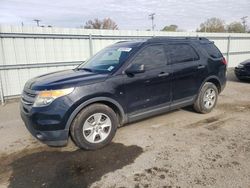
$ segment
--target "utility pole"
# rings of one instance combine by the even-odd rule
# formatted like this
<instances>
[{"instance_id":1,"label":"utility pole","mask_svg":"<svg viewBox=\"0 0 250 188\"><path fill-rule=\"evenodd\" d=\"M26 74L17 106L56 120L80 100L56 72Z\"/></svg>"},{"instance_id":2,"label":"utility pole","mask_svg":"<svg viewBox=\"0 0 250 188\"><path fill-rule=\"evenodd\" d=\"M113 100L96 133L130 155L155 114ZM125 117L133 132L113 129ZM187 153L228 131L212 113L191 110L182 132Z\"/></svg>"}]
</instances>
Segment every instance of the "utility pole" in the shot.
<instances>
[{"instance_id":1,"label":"utility pole","mask_svg":"<svg viewBox=\"0 0 250 188\"><path fill-rule=\"evenodd\" d=\"M246 25L247 21L245 20L249 17L247 16L245 16L241 18L243 26L244 26L244 32L246 32L246 28L247 26Z\"/></svg>"},{"instance_id":2,"label":"utility pole","mask_svg":"<svg viewBox=\"0 0 250 188\"><path fill-rule=\"evenodd\" d=\"M155 13L151 13L153 14L149 14L149 19L153 20L152 21L152 30L153 32L155 27L154 20Z\"/></svg>"},{"instance_id":3,"label":"utility pole","mask_svg":"<svg viewBox=\"0 0 250 188\"><path fill-rule=\"evenodd\" d=\"M42 21L38 19L35 19L32 21L36 22L36 23L39 28L40 25L38 24Z\"/></svg>"}]
</instances>

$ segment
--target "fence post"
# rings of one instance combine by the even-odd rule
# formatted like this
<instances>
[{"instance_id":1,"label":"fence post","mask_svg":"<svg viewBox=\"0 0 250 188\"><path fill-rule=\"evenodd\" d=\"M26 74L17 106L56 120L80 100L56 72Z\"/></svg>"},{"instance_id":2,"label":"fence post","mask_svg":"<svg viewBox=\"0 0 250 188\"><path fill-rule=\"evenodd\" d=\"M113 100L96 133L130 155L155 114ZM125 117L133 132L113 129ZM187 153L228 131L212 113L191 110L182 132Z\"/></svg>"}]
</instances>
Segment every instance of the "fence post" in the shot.
<instances>
[{"instance_id":1,"label":"fence post","mask_svg":"<svg viewBox=\"0 0 250 188\"><path fill-rule=\"evenodd\" d=\"M0 96L1 104L4 105L4 95L3 88L2 77L2 73L0 69ZM3 39L4 38L0 37L1 43L3 61L4 62L2 62L4 66L5 63L5 56L4 52Z\"/></svg>"},{"instance_id":2,"label":"fence post","mask_svg":"<svg viewBox=\"0 0 250 188\"><path fill-rule=\"evenodd\" d=\"M227 62L229 66L230 52L230 47L231 37L229 34L227 44Z\"/></svg>"},{"instance_id":3,"label":"fence post","mask_svg":"<svg viewBox=\"0 0 250 188\"><path fill-rule=\"evenodd\" d=\"M92 36L93 35L89 34L89 47L90 53L90 57L93 56L93 47L92 40Z\"/></svg>"},{"instance_id":4,"label":"fence post","mask_svg":"<svg viewBox=\"0 0 250 188\"><path fill-rule=\"evenodd\" d=\"M4 100L3 87L1 76L1 70L0 73L0 94L1 100L1 104L4 105Z\"/></svg>"}]
</instances>

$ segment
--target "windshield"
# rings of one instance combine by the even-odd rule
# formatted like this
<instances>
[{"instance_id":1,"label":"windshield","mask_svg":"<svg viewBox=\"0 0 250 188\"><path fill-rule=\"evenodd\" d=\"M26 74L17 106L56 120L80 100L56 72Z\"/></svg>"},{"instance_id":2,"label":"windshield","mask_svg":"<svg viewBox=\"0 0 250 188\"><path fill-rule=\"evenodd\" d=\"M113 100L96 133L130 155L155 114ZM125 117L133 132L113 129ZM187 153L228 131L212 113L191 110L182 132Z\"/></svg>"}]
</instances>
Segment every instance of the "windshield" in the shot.
<instances>
[{"instance_id":1,"label":"windshield","mask_svg":"<svg viewBox=\"0 0 250 188\"><path fill-rule=\"evenodd\" d=\"M132 49L133 48L123 47L110 47L104 49L88 60L79 66L77 69L84 70L92 72L103 73L109 73L116 69L118 66L126 61L131 53Z\"/></svg>"}]
</instances>

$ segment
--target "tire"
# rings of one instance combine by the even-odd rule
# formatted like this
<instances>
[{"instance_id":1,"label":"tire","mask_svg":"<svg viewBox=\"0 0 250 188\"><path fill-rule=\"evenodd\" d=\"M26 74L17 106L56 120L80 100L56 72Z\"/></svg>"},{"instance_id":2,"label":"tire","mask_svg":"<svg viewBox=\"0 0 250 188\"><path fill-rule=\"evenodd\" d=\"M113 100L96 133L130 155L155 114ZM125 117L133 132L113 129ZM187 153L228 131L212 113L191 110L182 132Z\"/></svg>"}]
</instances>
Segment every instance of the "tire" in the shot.
<instances>
[{"instance_id":1,"label":"tire","mask_svg":"<svg viewBox=\"0 0 250 188\"><path fill-rule=\"evenodd\" d=\"M71 137L77 146L82 149L89 150L95 150L101 148L105 146L111 142L116 132L118 125L118 118L115 112L109 107L105 105L96 103L85 108L76 116L70 128Z\"/></svg>"},{"instance_id":2,"label":"tire","mask_svg":"<svg viewBox=\"0 0 250 188\"><path fill-rule=\"evenodd\" d=\"M206 82L202 87L195 102L193 106L195 111L199 113L205 114L211 112L216 105L217 104L218 94L218 90L216 86L212 83L210 82Z\"/></svg>"}]
</instances>

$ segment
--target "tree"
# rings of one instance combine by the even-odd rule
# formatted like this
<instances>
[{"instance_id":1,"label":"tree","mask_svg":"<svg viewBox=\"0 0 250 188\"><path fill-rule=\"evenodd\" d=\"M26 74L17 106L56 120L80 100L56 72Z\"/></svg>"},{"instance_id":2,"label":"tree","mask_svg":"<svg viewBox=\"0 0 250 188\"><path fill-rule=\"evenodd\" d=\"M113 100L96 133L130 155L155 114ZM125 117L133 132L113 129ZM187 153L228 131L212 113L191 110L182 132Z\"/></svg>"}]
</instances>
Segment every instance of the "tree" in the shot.
<instances>
[{"instance_id":1,"label":"tree","mask_svg":"<svg viewBox=\"0 0 250 188\"><path fill-rule=\"evenodd\" d=\"M103 29L108 29L117 30L118 28L117 24L111 19L110 18L106 18L104 19L103 20Z\"/></svg>"},{"instance_id":2,"label":"tree","mask_svg":"<svg viewBox=\"0 0 250 188\"><path fill-rule=\"evenodd\" d=\"M171 24L173 25L166 26L161 30L164 31L173 31L173 32L177 31L178 27L177 25Z\"/></svg>"},{"instance_id":3,"label":"tree","mask_svg":"<svg viewBox=\"0 0 250 188\"><path fill-rule=\"evenodd\" d=\"M218 18L214 18L216 17L208 19L206 21L200 24L200 29L197 29L198 32L224 32L226 31L225 26L225 25L224 21Z\"/></svg>"},{"instance_id":4,"label":"tree","mask_svg":"<svg viewBox=\"0 0 250 188\"><path fill-rule=\"evenodd\" d=\"M111 19L110 18L106 18L102 20L100 20L96 18L97 19L87 21L84 27L86 29L106 29L117 30L118 28L117 24Z\"/></svg>"},{"instance_id":5,"label":"tree","mask_svg":"<svg viewBox=\"0 0 250 188\"><path fill-rule=\"evenodd\" d=\"M238 22L234 22L230 23L227 27L227 31L230 33L244 33L245 32L244 25L242 23Z\"/></svg>"}]
</instances>

